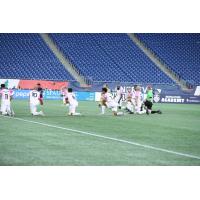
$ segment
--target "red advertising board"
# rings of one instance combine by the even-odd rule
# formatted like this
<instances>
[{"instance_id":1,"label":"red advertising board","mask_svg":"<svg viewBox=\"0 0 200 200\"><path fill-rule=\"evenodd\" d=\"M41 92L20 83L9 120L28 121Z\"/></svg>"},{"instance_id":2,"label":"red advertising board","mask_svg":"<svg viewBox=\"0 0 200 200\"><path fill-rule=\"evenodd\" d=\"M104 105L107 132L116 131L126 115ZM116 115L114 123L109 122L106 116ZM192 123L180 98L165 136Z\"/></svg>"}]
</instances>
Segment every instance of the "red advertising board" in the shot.
<instances>
[{"instance_id":1,"label":"red advertising board","mask_svg":"<svg viewBox=\"0 0 200 200\"><path fill-rule=\"evenodd\" d=\"M46 89L55 90L59 90L64 86L68 86L69 83L67 81L63 82L53 81L35 80L20 80L19 83L18 88L23 89L32 89L39 83L40 83L42 88Z\"/></svg>"}]
</instances>

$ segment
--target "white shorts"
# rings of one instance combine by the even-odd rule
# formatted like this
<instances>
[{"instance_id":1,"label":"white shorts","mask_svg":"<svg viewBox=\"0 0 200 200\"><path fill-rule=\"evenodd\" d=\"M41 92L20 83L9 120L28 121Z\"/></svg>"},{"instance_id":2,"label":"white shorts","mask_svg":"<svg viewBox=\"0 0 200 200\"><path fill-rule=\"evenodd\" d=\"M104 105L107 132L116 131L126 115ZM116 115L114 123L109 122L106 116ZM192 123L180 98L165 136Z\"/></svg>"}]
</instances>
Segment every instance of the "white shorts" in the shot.
<instances>
[{"instance_id":1,"label":"white shorts","mask_svg":"<svg viewBox=\"0 0 200 200\"><path fill-rule=\"evenodd\" d=\"M37 106L40 104L31 104L30 102L30 108L31 114L35 115L36 113L37 115Z\"/></svg>"},{"instance_id":2,"label":"white shorts","mask_svg":"<svg viewBox=\"0 0 200 200\"><path fill-rule=\"evenodd\" d=\"M1 105L1 110L0 110L2 113L3 114L10 114L11 112L11 104L5 103L7 104L3 103Z\"/></svg>"},{"instance_id":3,"label":"white shorts","mask_svg":"<svg viewBox=\"0 0 200 200\"><path fill-rule=\"evenodd\" d=\"M110 101L112 102L106 103L107 107L113 111L113 112L117 112L118 105L119 104L114 101Z\"/></svg>"},{"instance_id":4,"label":"white shorts","mask_svg":"<svg viewBox=\"0 0 200 200\"><path fill-rule=\"evenodd\" d=\"M114 100L116 100L114 101L120 105L122 101L122 97L120 96L116 96Z\"/></svg>"},{"instance_id":5,"label":"white shorts","mask_svg":"<svg viewBox=\"0 0 200 200\"><path fill-rule=\"evenodd\" d=\"M73 104L69 104L69 114L75 114L76 112L76 108L78 107L78 103L76 100Z\"/></svg>"}]
</instances>

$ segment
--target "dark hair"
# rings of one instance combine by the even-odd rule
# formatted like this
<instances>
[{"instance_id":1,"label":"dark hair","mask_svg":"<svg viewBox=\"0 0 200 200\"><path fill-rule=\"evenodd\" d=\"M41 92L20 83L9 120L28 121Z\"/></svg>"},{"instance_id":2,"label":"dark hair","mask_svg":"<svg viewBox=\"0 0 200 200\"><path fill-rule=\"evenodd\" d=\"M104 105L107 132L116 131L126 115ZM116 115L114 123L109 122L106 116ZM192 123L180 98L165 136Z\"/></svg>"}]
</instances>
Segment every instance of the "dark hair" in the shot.
<instances>
[{"instance_id":1,"label":"dark hair","mask_svg":"<svg viewBox=\"0 0 200 200\"><path fill-rule=\"evenodd\" d=\"M72 88L68 88L68 92L72 92L73 91Z\"/></svg>"},{"instance_id":2,"label":"dark hair","mask_svg":"<svg viewBox=\"0 0 200 200\"><path fill-rule=\"evenodd\" d=\"M117 86L117 90L121 89L120 88L120 86Z\"/></svg>"},{"instance_id":3,"label":"dark hair","mask_svg":"<svg viewBox=\"0 0 200 200\"><path fill-rule=\"evenodd\" d=\"M103 87L105 88L102 88L102 92L107 92L107 88Z\"/></svg>"},{"instance_id":4,"label":"dark hair","mask_svg":"<svg viewBox=\"0 0 200 200\"><path fill-rule=\"evenodd\" d=\"M5 84L1 84L1 88L5 88Z\"/></svg>"}]
</instances>

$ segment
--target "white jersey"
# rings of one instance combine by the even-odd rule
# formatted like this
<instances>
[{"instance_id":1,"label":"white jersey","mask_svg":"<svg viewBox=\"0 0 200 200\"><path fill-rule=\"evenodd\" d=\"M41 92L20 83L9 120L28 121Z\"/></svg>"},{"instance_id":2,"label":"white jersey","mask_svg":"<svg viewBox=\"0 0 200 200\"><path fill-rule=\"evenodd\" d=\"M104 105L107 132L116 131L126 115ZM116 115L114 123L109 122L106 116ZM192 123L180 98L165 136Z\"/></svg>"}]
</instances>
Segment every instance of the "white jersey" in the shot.
<instances>
[{"instance_id":1,"label":"white jersey","mask_svg":"<svg viewBox=\"0 0 200 200\"><path fill-rule=\"evenodd\" d=\"M123 92L123 88L121 86L120 89L116 91L117 94L116 95L120 97L122 96Z\"/></svg>"},{"instance_id":2,"label":"white jersey","mask_svg":"<svg viewBox=\"0 0 200 200\"><path fill-rule=\"evenodd\" d=\"M11 90L6 89L2 89L0 92L1 100L1 104L4 105L10 105L12 94L13 96L13 91Z\"/></svg>"},{"instance_id":3,"label":"white jersey","mask_svg":"<svg viewBox=\"0 0 200 200\"><path fill-rule=\"evenodd\" d=\"M131 101L135 99L135 92L130 91L126 93L126 97L127 101Z\"/></svg>"},{"instance_id":4,"label":"white jersey","mask_svg":"<svg viewBox=\"0 0 200 200\"><path fill-rule=\"evenodd\" d=\"M30 104L37 105L41 104L40 103L39 99L40 97L40 92L39 92L36 90L32 90L32 92L31 90L29 94L30 98Z\"/></svg>"},{"instance_id":5,"label":"white jersey","mask_svg":"<svg viewBox=\"0 0 200 200\"><path fill-rule=\"evenodd\" d=\"M104 99L106 102L106 104L108 108L113 107L117 107L118 105L115 101L110 93L105 93L104 95Z\"/></svg>"},{"instance_id":6,"label":"white jersey","mask_svg":"<svg viewBox=\"0 0 200 200\"><path fill-rule=\"evenodd\" d=\"M72 105L77 106L78 104L78 100L77 102L76 97L74 93L67 93L66 95L66 99L67 98L70 105Z\"/></svg>"}]
</instances>

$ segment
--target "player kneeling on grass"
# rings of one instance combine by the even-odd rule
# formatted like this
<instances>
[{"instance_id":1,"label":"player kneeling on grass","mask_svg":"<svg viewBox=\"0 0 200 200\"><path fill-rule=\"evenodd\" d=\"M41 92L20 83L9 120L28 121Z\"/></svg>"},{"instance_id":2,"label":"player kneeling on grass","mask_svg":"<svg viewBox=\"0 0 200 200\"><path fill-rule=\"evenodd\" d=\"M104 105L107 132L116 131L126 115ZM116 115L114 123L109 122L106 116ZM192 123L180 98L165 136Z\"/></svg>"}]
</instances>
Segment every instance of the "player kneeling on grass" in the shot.
<instances>
[{"instance_id":1,"label":"player kneeling on grass","mask_svg":"<svg viewBox=\"0 0 200 200\"><path fill-rule=\"evenodd\" d=\"M102 91L100 99L99 106L101 109L101 113L99 114L104 115L105 114L106 104L105 106L104 99L104 95Z\"/></svg>"},{"instance_id":2,"label":"player kneeling on grass","mask_svg":"<svg viewBox=\"0 0 200 200\"><path fill-rule=\"evenodd\" d=\"M43 111L39 111L38 113L37 109L39 105L43 105L43 101L41 101L41 98L40 93L37 89L36 87L34 90L30 91L29 96L30 109L31 113L33 116L37 116L39 115L44 116L44 115Z\"/></svg>"},{"instance_id":3,"label":"player kneeling on grass","mask_svg":"<svg viewBox=\"0 0 200 200\"><path fill-rule=\"evenodd\" d=\"M118 108L121 109L122 105L123 92L123 88L121 86L117 86L116 95L115 99L114 97L116 103L118 103Z\"/></svg>"},{"instance_id":4,"label":"player kneeling on grass","mask_svg":"<svg viewBox=\"0 0 200 200\"><path fill-rule=\"evenodd\" d=\"M132 92L131 88L130 87L127 91L126 96L126 102L127 100L126 109L125 110L130 114L134 114L135 100L135 92Z\"/></svg>"},{"instance_id":5,"label":"player kneeling on grass","mask_svg":"<svg viewBox=\"0 0 200 200\"><path fill-rule=\"evenodd\" d=\"M140 86L136 86L135 91L135 108L136 114L142 114L146 113L146 109L145 111L144 106L142 99L141 87Z\"/></svg>"},{"instance_id":6,"label":"player kneeling on grass","mask_svg":"<svg viewBox=\"0 0 200 200\"><path fill-rule=\"evenodd\" d=\"M144 104L146 108L146 114L149 114L147 115L151 114L155 114L156 113L161 114L163 113L159 110L155 111L152 111L153 101L153 91L151 86L148 86L147 89L147 96L145 102L144 100Z\"/></svg>"},{"instance_id":7,"label":"player kneeling on grass","mask_svg":"<svg viewBox=\"0 0 200 200\"><path fill-rule=\"evenodd\" d=\"M76 109L78 106L78 101L77 101L74 93L73 92L72 88L68 88L68 93L66 95L66 104L69 104L69 114L67 115L73 116L77 115L81 115L80 113L76 113Z\"/></svg>"},{"instance_id":8,"label":"player kneeling on grass","mask_svg":"<svg viewBox=\"0 0 200 200\"><path fill-rule=\"evenodd\" d=\"M14 116L14 112L11 107L11 102L13 94L13 91L11 90L6 89L5 84L1 84L0 96L1 98L1 110L0 110L2 114L3 115Z\"/></svg>"},{"instance_id":9,"label":"player kneeling on grass","mask_svg":"<svg viewBox=\"0 0 200 200\"><path fill-rule=\"evenodd\" d=\"M117 112L118 107L118 103L116 103L114 99L113 99L111 94L109 93L108 92L107 88L102 88L102 92L103 96L101 97L103 97L102 101L103 105L104 105L108 108L112 110L112 111L115 116L119 116L125 114L122 112Z\"/></svg>"},{"instance_id":10,"label":"player kneeling on grass","mask_svg":"<svg viewBox=\"0 0 200 200\"><path fill-rule=\"evenodd\" d=\"M68 92L67 87L62 87L60 91L61 95L61 96L63 99L63 105L66 105L66 97Z\"/></svg>"}]
</instances>

